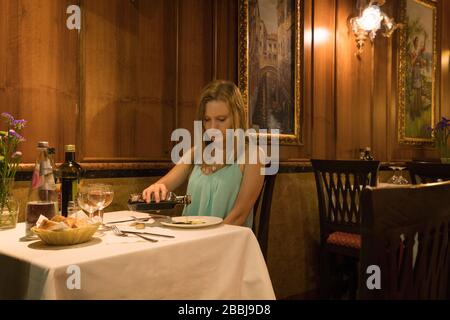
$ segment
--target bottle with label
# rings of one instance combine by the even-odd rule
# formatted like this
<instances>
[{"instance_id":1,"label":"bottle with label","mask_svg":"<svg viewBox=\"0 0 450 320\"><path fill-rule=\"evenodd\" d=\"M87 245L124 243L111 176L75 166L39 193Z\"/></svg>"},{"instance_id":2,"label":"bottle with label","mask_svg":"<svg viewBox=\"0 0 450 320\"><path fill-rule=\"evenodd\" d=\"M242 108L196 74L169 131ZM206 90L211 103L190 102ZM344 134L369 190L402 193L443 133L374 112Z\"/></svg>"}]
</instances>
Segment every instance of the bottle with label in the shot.
<instances>
[{"instance_id":1,"label":"bottle with label","mask_svg":"<svg viewBox=\"0 0 450 320\"><path fill-rule=\"evenodd\" d=\"M365 159L365 155L366 153L364 148L360 148L359 151L359 158L360 160L364 160Z\"/></svg>"},{"instance_id":2,"label":"bottle with label","mask_svg":"<svg viewBox=\"0 0 450 320\"><path fill-rule=\"evenodd\" d=\"M48 150L48 155L50 159L51 164L53 168L54 177L55 179L56 189L58 204L58 209L61 210L61 184L59 175L59 171L55 163L55 148L53 147L49 147Z\"/></svg>"},{"instance_id":3,"label":"bottle with label","mask_svg":"<svg viewBox=\"0 0 450 320\"><path fill-rule=\"evenodd\" d=\"M191 203L191 195L179 196L172 192L169 192L166 197L166 199L161 201L157 203L154 199L154 195L153 194L150 202L148 203L143 199L141 194L131 194L128 201L128 205L131 211L152 211L169 210L174 208L178 205L187 205Z\"/></svg>"},{"instance_id":4,"label":"bottle with label","mask_svg":"<svg viewBox=\"0 0 450 320\"><path fill-rule=\"evenodd\" d=\"M54 169L52 162L48 154L48 142L42 141L37 144L38 156L36 161L28 197L28 201L26 205L26 238L31 239L36 238L30 228L35 226L38 219L42 215L50 219L58 214L58 204L55 180Z\"/></svg>"},{"instance_id":5,"label":"bottle with label","mask_svg":"<svg viewBox=\"0 0 450 320\"><path fill-rule=\"evenodd\" d=\"M68 209L67 211L69 201L75 201L78 190L78 185L82 176L82 169L80 165L75 161L75 145L65 145L65 162L60 166L59 171L61 182L61 212L63 216L68 216Z\"/></svg>"},{"instance_id":6,"label":"bottle with label","mask_svg":"<svg viewBox=\"0 0 450 320\"><path fill-rule=\"evenodd\" d=\"M366 147L364 154L364 155L363 159L367 161L371 161L375 159L373 157L371 154L371 149L370 147Z\"/></svg>"}]
</instances>

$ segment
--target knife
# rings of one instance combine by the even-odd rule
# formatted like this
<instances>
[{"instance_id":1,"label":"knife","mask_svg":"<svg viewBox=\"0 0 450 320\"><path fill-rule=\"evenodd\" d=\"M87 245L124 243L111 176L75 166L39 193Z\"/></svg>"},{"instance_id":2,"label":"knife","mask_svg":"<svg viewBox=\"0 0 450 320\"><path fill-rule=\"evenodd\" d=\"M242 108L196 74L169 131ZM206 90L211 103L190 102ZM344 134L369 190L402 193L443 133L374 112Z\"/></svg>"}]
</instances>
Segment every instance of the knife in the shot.
<instances>
[{"instance_id":1,"label":"knife","mask_svg":"<svg viewBox=\"0 0 450 320\"><path fill-rule=\"evenodd\" d=\"M126 222L136 221L133 219L130 219L126 220L115 221L104 223L107 224L112 224Z\"/></svg>"},{"instance_id":2,"label":"knife","mask_svg":"<svg viewBox=\"0 0 450 320\"><path fill-rule=\"evenodd\" d=\"M108 222L104 224L112 224L126 222L145 222L151 219L153 217L148 217L150 218L144 218L132 219L116 221Z\"/></svg>"},{"instance_id":3,"label":"knife","mask_svg":"<svg viewBox=\"0 0 450 320\"><path fill-rule=\"evenodd\" d=\"M169 238L175 238L175 236L159 234L155 233L146 232L130 231L120 230L124 233L137 234L137 235L141 234L141 235L143 234L157 236Z\"/></svg>"}]
</instances>

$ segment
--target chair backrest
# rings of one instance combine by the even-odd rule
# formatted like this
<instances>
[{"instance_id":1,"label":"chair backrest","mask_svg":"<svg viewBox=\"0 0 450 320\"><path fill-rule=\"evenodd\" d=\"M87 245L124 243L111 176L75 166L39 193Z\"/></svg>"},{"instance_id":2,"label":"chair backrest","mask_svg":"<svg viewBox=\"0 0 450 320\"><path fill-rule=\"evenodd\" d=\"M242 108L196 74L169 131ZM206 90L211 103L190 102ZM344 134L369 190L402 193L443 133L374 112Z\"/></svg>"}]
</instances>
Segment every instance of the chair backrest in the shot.
<instances>
[{"instance_id":1,"label":"chair backrest","mask_svg":"<svg viewBox=\"0 0 450 320\"><path fill-rule=\"evenodd\" d=\"M253 225L252 229L256 236L260 245L261 250L265 259L267 259L268 239L270 216L272 200L273 192L277 175L266 175L264 181L262 189L255 204L253 209L254 215Z\"/></svg>"},{"instance_id":2,"label":"chair backrest","mask_svg":"<svg viewBox=\"0 0 450 320\"><path fill-rule=\"evenodd\" d=\"M450 180L450 164L435 163L429 162L410 162L406 164L411 177L411 179L413 184L426 183Z\"/></svg>"},{"instance_id":3,"label":"chair backrest","mask_svg":"<svg viewBox=\"0 0 450 320\"><path fill-rule=\"evenodd\" d=\"M330 233L337 231L355 233L360 234L360 229L359 197L362 190L368 186L376 186L380 163L379 161L325 160L315 160L311 160L315 176L318 197L320 218L321 241L324 243Z\"/></svg>"},{"instance_id":4,"label":"chair backrest","mask_svg":"<svg viewBox=\"0 0 450 320\"><path fill-rule=\"evenodd\" d=\"M450 233L450 182L439 183L416 186L402 186L395 188L368 188L363 191L361 198L362 226L361 224L362 245L360 253L361 264L359 292L359 297L363 299L449 299L450 247L449 243ZM369 290L367 283L376 285L375 278L369 279L370 276L367 272L369 266L379 266L381 290ZM369 272L373 275L377 274L373 271Z\"/></svg>"}]
</instances>

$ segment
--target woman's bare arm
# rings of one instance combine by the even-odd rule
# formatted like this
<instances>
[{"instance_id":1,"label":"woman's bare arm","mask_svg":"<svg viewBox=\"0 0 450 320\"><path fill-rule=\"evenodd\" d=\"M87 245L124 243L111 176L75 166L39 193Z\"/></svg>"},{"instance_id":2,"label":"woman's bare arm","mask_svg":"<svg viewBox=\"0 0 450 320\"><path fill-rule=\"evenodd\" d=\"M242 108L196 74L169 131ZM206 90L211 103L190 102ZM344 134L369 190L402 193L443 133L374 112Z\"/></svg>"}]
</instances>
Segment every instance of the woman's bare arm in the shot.
<instances>
[{"instance_id":1,"label":"woman's bare arm","mask_svg":"<svg viewBox=\"0 0 450 320\"><path fill-rule=\"evenodd\" d=\"M143 198L149 203L153 192L156 201L157 203L162 199L166 199L167 192L172 191L178 188L187 179L191 172L193 168L193 164L188 164L180 162L174 166L166 175L150 186L143 191ZM193 153L192 148L189 152L192 156Z\"/></svg>"},{"instance_id":2,"label":"woman's bare arm","mask_svg":"<svg viewBox=\"0 0 450 320\"><path fill-rule=\"evenodd\" d=\"M223 223L242 226L245 222L259 195L263 185L264 181L264 177L261 173L262 164L245 164L244 175L241 183L240 190L233 208L225 219Z\"/></svg>"}]
</instances>

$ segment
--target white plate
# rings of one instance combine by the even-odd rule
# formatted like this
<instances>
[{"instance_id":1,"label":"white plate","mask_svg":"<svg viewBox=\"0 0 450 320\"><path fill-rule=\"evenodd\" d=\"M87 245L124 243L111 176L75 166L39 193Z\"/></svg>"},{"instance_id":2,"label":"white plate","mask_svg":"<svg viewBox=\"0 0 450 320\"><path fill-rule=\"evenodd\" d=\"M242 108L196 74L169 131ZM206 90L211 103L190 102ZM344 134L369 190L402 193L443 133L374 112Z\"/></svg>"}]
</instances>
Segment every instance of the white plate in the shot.
<instances>
[{"instance_id":1,"label":"white plate","mask_svg":"<svg viewBox=\"0 0 450 320\"><path fill-rule=\"evenodd\" d=\"M172 220L174 222L195 222L191 224L184 224L172 223L161 221L161 224L165 226L181 228L199 228L206 227L219 224L222 223L223 219L219 217L209 216L183 216L179 217L173 217Z\"/></svg>"}]
</instances>

